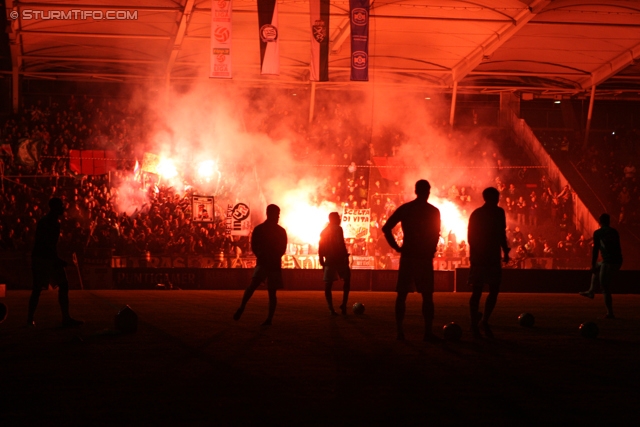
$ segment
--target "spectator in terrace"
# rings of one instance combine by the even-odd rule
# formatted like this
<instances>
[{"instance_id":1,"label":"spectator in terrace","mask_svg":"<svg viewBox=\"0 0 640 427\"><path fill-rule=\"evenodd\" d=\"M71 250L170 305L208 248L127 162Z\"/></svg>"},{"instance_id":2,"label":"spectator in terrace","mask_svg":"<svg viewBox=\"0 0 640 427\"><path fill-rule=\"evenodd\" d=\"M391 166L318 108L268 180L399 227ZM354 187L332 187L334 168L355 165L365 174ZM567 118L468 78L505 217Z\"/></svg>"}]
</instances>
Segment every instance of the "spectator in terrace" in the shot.
<instances>
[{"instance_id":1,"label":"spectator in terrace","mask_svg":"<svg viewBox=\"0 0 640 427\"><path fill-rule=\"evenodd\" d=\"M530 199L528 205L528 226L538 227L538 221L539 207L537 199L535 192L531 192Z\"/></svg>"},{"instance_id":2,"label":"spectator in terrace","mask_svg":"<svg viewBox=\"0 0 640 427\"><path fill-rule=\"evenodd\" d=\"M634 179L636 175L636 169L634 165L630 162L624 168L623 173L624 171L625 180L630 181Z\"/></svg>"},{"instance_id":3,"label":"spectator in terrace","mask_svg":"<svg viewBox=\"0 0 640 427\"><path fill-rule=\"evenodd\" d=\"M517 223L521 225L525 225L525 221L527 209L527 205L526 202L522 196L520 196L517 201L516 204L516 209Z\"/></svg>"}]
</instances>

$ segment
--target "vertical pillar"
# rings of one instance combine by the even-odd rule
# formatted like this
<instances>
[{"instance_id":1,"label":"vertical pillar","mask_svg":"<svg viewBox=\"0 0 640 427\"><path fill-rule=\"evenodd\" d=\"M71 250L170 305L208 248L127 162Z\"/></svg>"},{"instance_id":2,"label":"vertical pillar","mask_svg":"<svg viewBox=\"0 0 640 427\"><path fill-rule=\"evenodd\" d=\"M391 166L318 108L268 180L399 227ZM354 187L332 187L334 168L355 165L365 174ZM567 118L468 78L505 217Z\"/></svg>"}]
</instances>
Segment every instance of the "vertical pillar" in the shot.
<instances>
[{"instance_id":1,"label":"vertical pillar","mask_svg":"<svg viewBox=\"0 0 640 427\"><path fill-rule=\"evenodd\" d=\"M458 85L457 81L454 81L452 96L451 104L450 119L449 121L450 127L453 127L455 115L455 111L457 94L457 89Z\"/></svg>"},{"instance_id":2,"label":"vertical pillar","mask_svg":"<svg viewBox=\"0 0 640 427\"><path fill-rule=\"evenodd\" d=\"M315 102L316 82L312 80L311 85L311 92L310 97L309 114L308 123L311 124L314 116Z\"/></svg>"},{"instance_id":3,"label":"vertical pillar","mask_svg":"<svg viewBox=\"0 0 640 427\"><path fill-rule=\"evenodd\" d=\"M588 140L589 136L592 117L595 95L596 85L593 85L591 89L591 95L589 104L588 111L586 126L584 138L583 145L585 148L588 144Z\"/></svg>"}]
</instances>

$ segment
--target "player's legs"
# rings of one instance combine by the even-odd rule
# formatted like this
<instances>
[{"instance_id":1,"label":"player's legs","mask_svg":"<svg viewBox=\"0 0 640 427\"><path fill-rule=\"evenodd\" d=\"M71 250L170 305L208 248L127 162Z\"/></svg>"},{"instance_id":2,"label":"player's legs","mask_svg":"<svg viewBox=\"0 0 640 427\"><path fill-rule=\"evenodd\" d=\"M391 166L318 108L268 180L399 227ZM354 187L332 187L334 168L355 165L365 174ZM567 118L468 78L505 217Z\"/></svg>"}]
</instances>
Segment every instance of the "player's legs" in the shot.
<instances>
[{"instance_id":1,"label":"player's legs","mask_svg":"<svg viewBox=\"0 0 640 427\"><path fill-rule=\"evenodd\" d=\"M343 287L343 296L342 303L340 306L341 311L343 315L347 315L347 307L348 299L350 291L351 275L351 271L347 263L343 268L340 274L344 282Z\"/></svg>"},{"instance_id":2,"label":"player's legs","mask_svg":"<svg viewBox=\"0 0 640 427\"><path fill-rule=\"evenodd\" d=\"M424 341L435 341L439 340L433 333L432 328L433 324L434 312L433 294L434 288L434 274L432 262L422 260L413 260L411 268L417 291L422 295L422 313L425 327L424 336Z\"/></svg>"},{"instance_id":3,"label":"player's legs","mask_svg":"<svg viewBox=\"0 0 640 427\"><path fill-rule=\"evenodd\" d=\"M612 296L610 286L613 276L620 267L620 265L602 263L599 274L599 280L603 295L604 299L605 305L607 309L606 318L614 318L612 303Z\"/></svg>"},{"instance_id":4,"label":"player's legs","mask_svg":"<svg viewBox=\"0 0 640 427\"><path fill-rule=\"evenodd\" d=\"M237 310L233 317L234 320L239 320L248 302L252 296L254 292L258 287L264 281L266 277L264 270L260 267L256 267L251 281L249 286L245 290L242 298L240 307Z\"/></svg>"},{"instance_id":5,"label":"player's legs","mask_svg":"<svg viewBox=\"0 0 640 427\"><path fill-rule=\"evenodd\" d=\"M32 261L32 269L33 283L32 292L29 299L27 324L32 326L34 323L35 312L37 308L42 290L47 288L49 284L53 265L49 260L34 259Z\"/></svg>"},{"instance_id":6,"label":"player's legs","mask_svg":"<svg viewBox=\"0 0 640 427\"><path fill-rule=\"evenodd\" d=\"M268 326L272 324L272 320L275 313L276 308L277 304L277 294L276 296L277 288L275 287L269 286L268 291L269 300L268 315L267 319L261 324L264 326Z\"/></svg>"},{"instance_id":7,"label":"player's legs","mask_svg":"<svg viewBox=\"0 0 640 427\"><path fill-rule=\"evenodd\" d=\"M395 312L397 331L397 340L404 340L403 321L405 316L406 308L406 300L408 293L398 291L396 300L395 305Z\"/></svg>"},{"instance_id":8,"label":"player's legs","mask_svg":"<svg viewBox=\"0 0 640 427\"><path fill-rule=\"evenodd\" d=\"M335 278L335 270L331 266L325 265L324 267L323 280L325 284L325 299L327 303L329 310L332 315L337 315L333 307L332 296L332 285Z\"/></svg>"},{"instance_id":9,"label":"player's legs","mask_svg":"<svg viewBox=\"0 0 640 427\"><path fill-rule=\"evenodd\" d=\"M496 305L498 297L500 285L500 277L492 277L489 283L489 292L485 301L485 305L484 312L482 319L482 323L487 324L490 317Z\"/></svg>"},{"instance_id":10,"label":"player's legs","mask_svg":"<svg viewBox=\"0 0 640 427\"><path fill-rule=\"evenodd\" d=\"M471 296L469 301L469 305L471 325L471 331L473 335L477 337L480 335L479 326L478 326L481 318L481 314L479 311L479 305L483 290L483 285L480 281L475 283L470 283L472 290Z\"/></svg>"},{"instance_id":11,"label":"player's legs","mask_svg":"<svg viewBox=\"0 0 640 427\"><path fill-rule=\"evenodd\" d=\"M325 293L325 297L329 310L332 315L337 315L333 307L332 298L332 287L333 281L325 281L324 284L325 284L325 288L324 293Z\"/></svg>"},{"instance_id":12,"label":"player's legs","mask_svg":"<svg viewBox=\"0 0 640 427\"><path fill-rule=\"evenodd\" d=\"M261 324L264 326L268 326L272 324L272 320L275 313L276 308L277 304L277 294L276 296L277 289L283 288L282 274L280 270L270 270L267 275L267 283L269 300L268 311L268 316L266 320Z\"/></svg>"}]
</instances>

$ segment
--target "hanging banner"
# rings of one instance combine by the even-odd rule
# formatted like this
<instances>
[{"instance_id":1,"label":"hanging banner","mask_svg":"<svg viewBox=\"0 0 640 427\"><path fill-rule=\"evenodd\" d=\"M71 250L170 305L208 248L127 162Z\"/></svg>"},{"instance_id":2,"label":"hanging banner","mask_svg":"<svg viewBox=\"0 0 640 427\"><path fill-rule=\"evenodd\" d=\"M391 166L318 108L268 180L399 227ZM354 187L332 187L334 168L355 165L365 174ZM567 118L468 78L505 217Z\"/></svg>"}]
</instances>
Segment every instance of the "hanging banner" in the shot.
<instances>
[{"instance_id":1,"label":"hanging banner","mask_svg":"<svg viewBox=\"0 0 640 427\"><path fill-rule=\"evenodd\" d=\"M210 65L210 78L232 78L231 57L231 44L232 24L231 20L232 12L232 0L212 0L211 13L211 29L210 46L211 50Z\"/></svg>"},{"instance_id":2,"label":"hanging banner","mask_svg":"<svg viewBox=\"0 0 640 427\"><path fill-rule=\"evenodd\" d=\"M228 205L227 209L226 228L227 235L238 236L249 236L251 229L251 211L249 205L244 203L238 203L235 205Z\"/></svg>"},{"instance_id":3,"label":"hanging banner","mask_svg":"<svg viewBox=\"0 0 640 427\"><path fill-rule=\"evenodd\" d=\"M39 152L41 144L41 141L34 141L28 138L24 138L19 140L18 145L16 159L19 163L29 169L33 169L36 165L39 160Z\"/></svg>"},{"instance_id":4,"label":"hanging banner","mask_svg":"<svg viewBox=\"0 0 640 427\"><path fill-rule=\"evenodd\" d=\"M342 219L344 234L344 239L369 239L369 227L371 219L371 209L362 209L344 208Z\"/></svg>"},{"instance_id":5,"label":"hanging banner","mask_svg":"<svg viewBox=\"0 0 640 427\"><path fill-rule=\"evenodd\" d=\"M279 75L279 40L278 17L278 11L277 0L258 0L259 35L260 37L261 75Z\"/></svg>"},{"instance_id":6,"label":"hanging banner","mask_svg":"<svg viewBox=\"0 0 640 427\"><path fill-rule=\"evenodd\" d=\"M201 196L193 195L192 198L192 222L208 223L210 222L212 223L214 219L214 196Z\"/></svg>"},{"instance_id":7,"label":"hanging banner","mask_svg":"<svg viewBox=\"0 0 640 427\"><path fill-rule=\"evenodd\" d=\"M158 172L157 168L160 161L160 157L153 153L145 152L143 158L141 167L142 171L150 173L157 174Z\"/></svg>"},{"instance_id":8,"label":"hanging banner","mask_svg":"<svg viewBox=\"0 0 640 427\"><path fill-rule=\"evenodd\" d=\"M368 81L368 67L369 63L368 52L369 13L369 0L349 0L350 6L351 46L351 81Z\"/></svg>"},{"instance_id":9,"label":"hanging banner","mask_svg":"<svg viewBox=\"0 0 640 427\"><path fill-rule=\"evenodd\" d=\"M310 81L328 81L329 36L330 0L310 0L311 48Z\"/></svg>"},{"instance_id":10,"label":"hanging banner","mask_svg":"<svg viewBox=\"0 0 640 427\"><path fill-rule=\"evenodd\" d=\"M69 150L69 166L70 170L79 174L90 175L104 175L111 171L115 171L117 168L116 151L112 150Z\"/></svg>"}]
</instances>

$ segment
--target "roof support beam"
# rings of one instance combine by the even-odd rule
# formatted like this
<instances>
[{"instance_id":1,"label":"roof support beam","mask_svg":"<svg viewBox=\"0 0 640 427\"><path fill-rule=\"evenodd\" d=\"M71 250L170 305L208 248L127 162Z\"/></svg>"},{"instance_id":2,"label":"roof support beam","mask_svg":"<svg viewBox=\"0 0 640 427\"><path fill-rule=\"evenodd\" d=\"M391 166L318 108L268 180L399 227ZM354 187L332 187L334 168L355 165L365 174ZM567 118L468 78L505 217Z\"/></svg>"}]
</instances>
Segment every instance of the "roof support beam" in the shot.
<instances>
[{"instance_id":1,"label":"roof support beam","mask_svg":"<svg viewBox=\"0 0 640 427\"><path fill-rule=\"evenodd\" d=\"M98 33L76 32L45 31L21 30L21 34L32 34L48 36L57 36L78 37L87 38L85 37L114 39L147 39L168 40L172 37L168 35L137 34L118 34L114 33L104 34Z\"/></svg>"},{"instance_id":2,"label":"roof support beam","mask_svg":"<svg viewBox=\"0 0 640 427\"><path fill-rule=\"evenodd\" d=\"M195 0L187 0L181 16L180 22L173 42L173 46L168 60L165 72L168 80L170 77L171 71L178 55L181 49L182 45L195 3Z\"/></svg>"},{"instance_id":3,"label":"roof support beam","mask_svg":"<svg viewBox=\"0 0 640 427\"><path fill-rule=\"evenodd\" d=\"M26 54L28 55L21 55L21 59L27 59L48 61L61 62L67 61L76 62L106 63L122 63L129 64L133 63L140 64L156 64L163 63L163 61L157 60L122 59L110 58L75 57L54 56L32 55Z\"/></svg>"},{"instance_id":4,"label":"roof support beam","mask_svg":"<svg viewBox=\"0 0 640 427\"><path fill-rule=\"evenodd\" d=\"M15 5L21 9L38 8L50 10L72 9L109 10L122 10L126 9L149 12L169 12L173 13L182 11L179 7L169 7L147 6L138 5L134 6L115 5L95 4L63 3L41 2L27 2L21 1Z\"/></svg>"},{"instance_id":5,"label":"roof support beam","mask_svg":"<svg viewBox=\"0 0 640 427\"><path fill-rule=\"evenodd\" d=\"M22 69L22 62L21 55L22 51L20 29L20 19L11 19L10 14L15 8L17 4L12 0L6 0L6 15L7 21L10 25L9 40L11 57L12 71L12 108L15 114L19 111L20 103L20 73Z\"/></svg>"},{"instance_id":6,"label":"roof support beam","mask_svg":"<svg viewBox=\"0 0 640 427\"><path fill-rule=\"evenodd\" d=\"M514 19L514 23L510 23L503 26L486 41L475 49L466 57L461 60L452 70L452 82L461 81L468 73L476 68L481 63L483 59L491 55L501 46L521 29L543 9L552 1L550 0L534 0L530 5L517 14Z\"/></svg>"},{"instance_id":7,"label":"roof support beam","mask_svg":"<svg viewBox=\"0 0 640 427\"><path fill-rule=\"evenodd\" d=\"M598 68L589 77L578 81L582 88L586 89L592 86L599 85L612 76L616 74L628 66L634 63L636 59L640 58L640 43L637 44Z\"/></svg>"}]
</instances>

